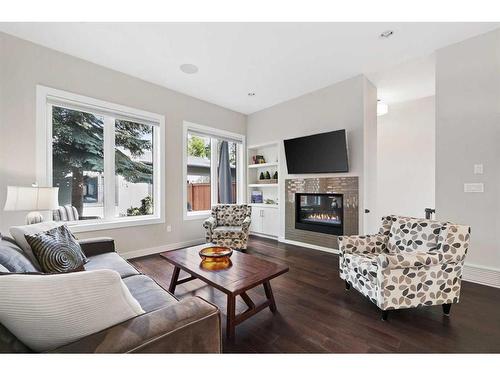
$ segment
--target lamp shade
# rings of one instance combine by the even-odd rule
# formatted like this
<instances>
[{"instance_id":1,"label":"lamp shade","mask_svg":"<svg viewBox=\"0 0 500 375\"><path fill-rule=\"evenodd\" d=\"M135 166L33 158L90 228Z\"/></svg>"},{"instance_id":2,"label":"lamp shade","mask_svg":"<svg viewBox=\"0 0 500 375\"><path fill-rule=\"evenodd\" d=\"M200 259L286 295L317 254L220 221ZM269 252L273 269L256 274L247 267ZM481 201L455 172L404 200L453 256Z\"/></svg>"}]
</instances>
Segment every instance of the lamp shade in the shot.
<instances>
[{"instance_id":1,"label":"lamp shade","mask_svg":"<svg viewBox=\"0 0 500 375\"><path fill-rule=\"evenodd\" d=\"M50 210L57 209L59 205L58 202L58 187L31 187L9 186L7 188L7 197L4 209L6 211L21 211L44 210Z\"/></svg>"}]
</instances>

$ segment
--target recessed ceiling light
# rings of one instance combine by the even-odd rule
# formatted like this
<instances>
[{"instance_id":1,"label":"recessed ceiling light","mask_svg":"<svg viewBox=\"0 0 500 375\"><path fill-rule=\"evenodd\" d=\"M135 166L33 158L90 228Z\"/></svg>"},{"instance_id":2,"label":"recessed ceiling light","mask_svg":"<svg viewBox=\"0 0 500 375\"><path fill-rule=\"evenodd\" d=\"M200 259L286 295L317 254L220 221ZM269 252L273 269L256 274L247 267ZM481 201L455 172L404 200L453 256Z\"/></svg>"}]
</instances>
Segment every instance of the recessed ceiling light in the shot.
<instances>
[{"instance_id":1,"label":"recessed ceiling light","mask_svg":"<svg viewBox=\"0 0 500 375\"><path fill-rule=\"evenodd\" d=\"M248 96L252 97L256 95L254 92L250 92L249 91Z\"/></svg>"},{"instance_id":2,"label":"recessed ceiling light","mask_svg":"<svg viewBox=\"0 0 500 375\"><path fill-rule=\"evenodd\" d=\"M392 36L393 36L394 32L395 31L389 30L382 32L379 36L380 38L384 38L386 39Z\"/></svg>"},{"instance_id":3,"label":"recessed ceiling light","mask_svg":"<svg viewBox=\"0 0 500 375\"><path fill-rule=\"evenodd\" d=\"M185 73L188 74L194 74L198 72L198 68L196 65L190 64L184 64L180 65L180 70Z\"/></svg>"}]
</instances>

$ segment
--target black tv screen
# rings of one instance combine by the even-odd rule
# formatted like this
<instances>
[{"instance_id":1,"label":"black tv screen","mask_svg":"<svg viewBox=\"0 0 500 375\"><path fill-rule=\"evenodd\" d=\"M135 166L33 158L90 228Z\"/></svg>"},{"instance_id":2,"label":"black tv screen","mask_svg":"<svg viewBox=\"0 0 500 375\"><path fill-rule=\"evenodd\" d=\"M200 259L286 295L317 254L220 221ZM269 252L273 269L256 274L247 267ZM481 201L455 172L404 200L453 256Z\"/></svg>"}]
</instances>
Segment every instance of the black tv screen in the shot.
<instances>
[{"instance_id":1,"label":"black tv screen","mask_svg":"<svg viewBox=\"0 0 500 375\"><path fill-rule=\"evenodd\" d=\"M284 140L285 153L288 171L289 174L326 173L335 173L348 172L348 157L346 133L344 129L335 131L303 137Z\"/></svg>"}]
</instances>

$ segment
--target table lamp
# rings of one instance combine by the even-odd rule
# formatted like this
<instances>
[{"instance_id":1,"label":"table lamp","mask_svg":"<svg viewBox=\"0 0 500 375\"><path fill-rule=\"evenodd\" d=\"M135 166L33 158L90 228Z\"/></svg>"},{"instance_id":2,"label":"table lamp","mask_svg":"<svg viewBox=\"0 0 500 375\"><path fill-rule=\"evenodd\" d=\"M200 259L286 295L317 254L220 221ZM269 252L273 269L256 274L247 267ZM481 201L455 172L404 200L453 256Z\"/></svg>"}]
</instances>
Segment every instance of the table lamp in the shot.
<instances>
[{"instance_id":1,"label":"table lamp","mask_svg":"<svg viewBox=\"0 0 500 375\"><path fill-rule=\"evenodd\" d=\"M30 211L26 217L26 224L31 224L38 223L43 221L43 217L39 210L53 210L58 208L58 187L39 187L35 185L31 187L11 186L7 186L7 199L4 207L4 211Z\"/></svg>"}]
</instances>

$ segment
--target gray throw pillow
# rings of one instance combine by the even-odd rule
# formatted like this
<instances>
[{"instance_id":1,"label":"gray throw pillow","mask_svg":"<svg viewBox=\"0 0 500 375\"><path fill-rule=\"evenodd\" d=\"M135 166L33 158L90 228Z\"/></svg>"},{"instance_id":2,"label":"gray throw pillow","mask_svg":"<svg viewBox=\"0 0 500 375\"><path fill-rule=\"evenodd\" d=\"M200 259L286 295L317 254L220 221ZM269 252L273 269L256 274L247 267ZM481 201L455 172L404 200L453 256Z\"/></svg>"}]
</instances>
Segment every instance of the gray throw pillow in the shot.
<instances>
[{"instance_id":1,"label":"gray throw pillow","mask_svg":"<svg viewBox=\"0 0 500 375\"><path fill-rule=\"evenodd\" d=\"M27 225L10 227L9 230L12 236L19 247L23 250L25 254L37 268L41 268L40 267L36 258L32 251L32 250L25 237L25 235L32 235L47 231L65 224L52 221L44 221L39 223Z\"/></svg>"},{"instance_id":2,"label":"gray throw pillow","mask_svg":"<svg viewBox=\"0 0 500 375\"><path fill-rule=\"evenodd\" d=\"M79 244L73 235L65 225L47 231L33 235L24 235L41 267L43 272L50 273L59 273L85 270L83 266L87 260Z\"/></svg>"},{"instance_id":3,"label":"gray throw pillow","mask_svg":"<svg viewBox=\"0 0 500 375\"><path fill-rule=\"evenodd\" d=\"M33 264L25 255L21 248L16 245L13 241L6 238L0 238L0 264L2 272L11 272L20 273L31 272L35 272L39 271ZM8 271L3 271L2 267L6 269Z\"/></svg>"}]
</instances>

